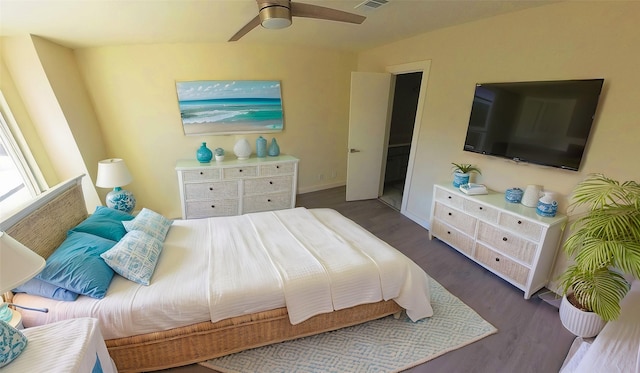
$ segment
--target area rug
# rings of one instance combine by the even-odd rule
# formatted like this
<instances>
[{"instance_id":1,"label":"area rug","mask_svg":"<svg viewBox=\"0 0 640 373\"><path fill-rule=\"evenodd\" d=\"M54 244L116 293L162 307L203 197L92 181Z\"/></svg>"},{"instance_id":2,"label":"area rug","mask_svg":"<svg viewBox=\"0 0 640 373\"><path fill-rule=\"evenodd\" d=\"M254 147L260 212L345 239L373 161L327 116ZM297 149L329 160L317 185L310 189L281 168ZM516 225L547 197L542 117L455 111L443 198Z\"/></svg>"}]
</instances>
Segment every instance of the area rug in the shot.
<instances>
[{"instance_id":1,"label":"area rug","mask_svg":"<svg viewBox=\"0 0 640 373\"><path fill-rule=\"evenodd\" d=\"M276 372L303 372L307 373L344 372L398 372L428 361L448 352L472 343L497 332L496 328L481 317L473 310L432 279L431 284L431 298L434 315L430 318L413 323L404 315L398 320L391 316L331 332L253 349L199 363L203 366L225 373Z\"/></svg>"}]
</instances>

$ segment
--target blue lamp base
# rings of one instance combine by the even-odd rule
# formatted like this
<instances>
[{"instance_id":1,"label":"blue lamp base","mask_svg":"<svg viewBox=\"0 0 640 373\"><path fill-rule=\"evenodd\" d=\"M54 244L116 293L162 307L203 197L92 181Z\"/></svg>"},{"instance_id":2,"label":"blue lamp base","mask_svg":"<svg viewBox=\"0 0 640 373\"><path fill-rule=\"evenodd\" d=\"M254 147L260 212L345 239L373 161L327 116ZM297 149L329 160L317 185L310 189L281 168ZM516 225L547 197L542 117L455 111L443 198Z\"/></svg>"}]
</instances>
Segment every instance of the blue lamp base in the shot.
<instances>
[{"instance_id":1,"label":"blue lamp base","mask_svg":"<svg viewBox=\"0 0 640 373\"><path fill-rule=\"evenodd\" d=\"M136 202L135 198L131 192L123 189L120 187L116 187L106 195L106 203L107 207L111 208L128 213L132 212L135 206Z\"/></svg>"}]
</instances>

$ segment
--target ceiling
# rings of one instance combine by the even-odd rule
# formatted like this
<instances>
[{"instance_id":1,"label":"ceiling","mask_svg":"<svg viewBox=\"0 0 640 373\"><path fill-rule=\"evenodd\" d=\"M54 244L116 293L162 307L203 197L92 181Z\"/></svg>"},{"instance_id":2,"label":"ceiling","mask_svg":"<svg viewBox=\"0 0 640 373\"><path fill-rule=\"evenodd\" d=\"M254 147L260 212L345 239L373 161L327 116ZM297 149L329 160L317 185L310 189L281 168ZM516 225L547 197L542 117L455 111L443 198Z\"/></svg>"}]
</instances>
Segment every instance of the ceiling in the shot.
<instances>
[{"instance_id":1,"label":"ceiling","mask_svg":"<svg viewBox=\"0 0 640 373\"><path fill-rule=\"evenodd\" d=\"M256 0L0 0L0 36L34 34L73 49L114 45L161 43L207 42L225 42L258 13ZM292 26L279 30L267 30L259 26L235 43L284 43L358 51L382 45L429 31L537 6L549 4L558 1L536 0L391 0L385 5L374 10L354 8L365 0L300 0L305 3L333 8L366 16L364 23L360 25L342 23L331 21L294 17Z\"/></svg>"}]
</instances>

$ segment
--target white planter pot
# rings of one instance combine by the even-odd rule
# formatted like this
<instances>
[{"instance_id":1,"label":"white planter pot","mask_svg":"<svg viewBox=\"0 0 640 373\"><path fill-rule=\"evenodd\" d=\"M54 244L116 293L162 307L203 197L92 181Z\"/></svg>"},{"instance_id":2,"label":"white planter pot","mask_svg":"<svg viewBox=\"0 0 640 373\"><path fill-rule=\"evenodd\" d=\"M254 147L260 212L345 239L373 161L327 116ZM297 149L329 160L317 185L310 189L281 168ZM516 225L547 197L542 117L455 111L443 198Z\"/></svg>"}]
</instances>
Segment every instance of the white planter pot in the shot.
<instances>
[{"instance_id":1,"label":"white planter pot","mask_svg":"<svg viewBox=\"0 0 640 373\"><path fill-rule=\"evenodd\" d=\"M563 296L559 311L561 322L565 328L575 335L584 338L590 338L595 336L602 330L606 323L600 316L593 312L585 312L573 306L568 300L566 296Z\"/></svg>"}]
</instances>

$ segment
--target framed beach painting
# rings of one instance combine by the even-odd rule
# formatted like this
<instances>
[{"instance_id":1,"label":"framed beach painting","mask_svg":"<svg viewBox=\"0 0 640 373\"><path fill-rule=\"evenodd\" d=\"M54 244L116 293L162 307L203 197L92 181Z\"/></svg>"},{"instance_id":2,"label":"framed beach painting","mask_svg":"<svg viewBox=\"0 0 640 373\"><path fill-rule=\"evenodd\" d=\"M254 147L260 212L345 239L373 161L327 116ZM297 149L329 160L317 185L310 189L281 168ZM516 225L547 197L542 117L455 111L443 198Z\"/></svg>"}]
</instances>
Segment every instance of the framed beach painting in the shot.
<instances>
[{"instance_id":1,"label":"framed beach painting","mask_svg":"<svg viewBox=\"0 0 640 373\"><path fill-rule=\"evenodd\" d=\"M185 135L256 133L278 132L283 130L283 112L281 94L280 81L238 80L195 81L176 82L176 88L181 119Z\"/></svg>"}]
</instances>

